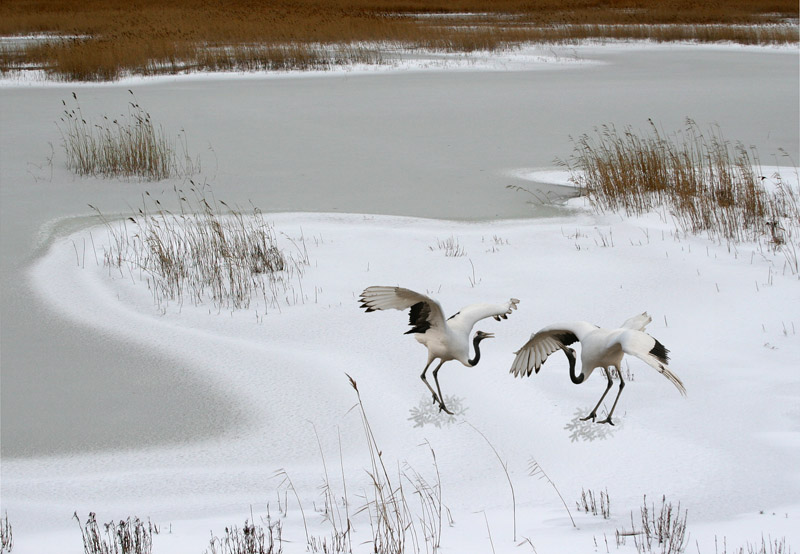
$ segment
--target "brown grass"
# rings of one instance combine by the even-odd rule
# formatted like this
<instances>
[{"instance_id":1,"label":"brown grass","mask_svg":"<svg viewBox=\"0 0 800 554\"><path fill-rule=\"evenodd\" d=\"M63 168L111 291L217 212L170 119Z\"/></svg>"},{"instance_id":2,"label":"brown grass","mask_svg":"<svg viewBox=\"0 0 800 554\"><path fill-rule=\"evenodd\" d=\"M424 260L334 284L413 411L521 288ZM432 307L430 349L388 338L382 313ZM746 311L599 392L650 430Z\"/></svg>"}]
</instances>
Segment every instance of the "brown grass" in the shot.
<instances>
[{"instance_id":1,"label":"brown grass","mask_svg":"<svg viewBox=\"0 0 800 554\"><path fill-rule=\"evenodd\" d=\"M186 152L186 135L179 135L177 139L170 139L162 127L154 124L149 114L138 103L130 90L130 98L127 115L110 118L106 115L98 122L85 119L76 94L72 93L74 102L68 104L63 100L64 109L58 124L67 158L67 166L78 175L129 178L156 181L175 176L189 176L199 169L199 162L191 159ZM183 155L179 156L176 151L176 143L183 146Z\"/></svg>"},{"instance_id":2,"label":"brown grass","mask_svg":"<svg viewBox=\"0 0 800 554\"><path fill-rule=\"evenodd\" d=\"M667 135L651 122L648 133L638 133L630 128L619 131L612 125L607 125L573 140L574 150L572 156L563 163L570 172L572 181L578 184L598 211L622 211L629 215L639 215L663 209L671 215L680 230L690 233L707 233L710 237L733 242L767 240L771 246L785 255L788 267L795 275L800 270L797 253L800 248L800 193L779 175L762 175L758 154L754 148L727 141L718 127L713 126L704 132L693 120L687 120L684 131ZM773 190L768 190L763 183L766 178L777 183ZM784 163L791 168L795 163L786 155Z\"/></svg>"},{"instance_id":3,"label":"brown grass","mask_svg":"<svg viewBox=\"0 0 800 554\"><path fill-rule=\"evenodd\" d=\"M9 0L0 4L0 36L48 33L63 38L34 42L23 48L0 48L0 71L13 70L30 64L46 69L54 78L74 80L112 80L127 72L143 74L176 72L188 69L266 69L327 67L345 61L381 61L381 42L454 51L491 50L530 41L568 41L586 38L646 38L657 40L731 41L762 44L798 42L797 25L775 25L799 17L796 0L733 0L713 4L682 0L664 2L657 0L494 0L490 2L471 0L279 0L268 2L245 0L178 0L169 4L153 0ZM481 14L467 19L453 14L466 12ZM366 42L376 45L369 48L360 45ZM320 45L337 46L332 51Z\"/></svg>"},{"instance_id":4,"label":"brown grass","mask_svg":"<svg viewBox=\"0 0 800 554\"><path fill-rule=\"evenodd\" d=\"M190 181L182 188L174 187L174 201L168 191L157 198L146 191L140 208L124 221L110 221L93 205L88 206L95 210L108 231L108 240L102 247L103 264L109 271L138 278L146 283L153 296L154 305L163 312L173 303L181 306L185 302L197 305L208 302L217 309L231 311L252 308L260 318L272 309L280 311L282 304L289 305L307 301L302 289L302 277L309 260L303 237L295 240L287 236L285 240L292 244L296 253L280 248L277 234L260 209L252 205L248 212L215 199L209 186ZM178 205L171 210L165 207L168 203Z\"/></svg>"}]
</instances>

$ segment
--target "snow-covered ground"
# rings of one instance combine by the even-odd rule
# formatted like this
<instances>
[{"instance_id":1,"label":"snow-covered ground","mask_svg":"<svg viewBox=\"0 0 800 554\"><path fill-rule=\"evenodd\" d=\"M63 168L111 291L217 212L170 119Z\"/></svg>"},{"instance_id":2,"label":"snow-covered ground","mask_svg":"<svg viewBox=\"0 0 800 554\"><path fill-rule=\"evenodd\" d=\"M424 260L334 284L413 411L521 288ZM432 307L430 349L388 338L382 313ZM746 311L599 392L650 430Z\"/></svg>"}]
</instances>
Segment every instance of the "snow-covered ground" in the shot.
<instances>
[{"instance_id":1,"label":"snow-covered ground","mask_svg":"<svg viewBox=\"0 0 800 554\"><path fill-rule=\"evenodd\" d=\"M101 263L109 232L84 204L124 217L140 204L143 191L169 198L173 183L143 184L74 179L58 164L57 137L53 168L41 163L47 142L26 158L24 141L56 134L50 115L17 116L3 109L3 274L3 415L2 510L14 528L15 553L82 552L80 533L72 514L95 512L101 522L138 515L160 525L153 552L200 553L211 537L254 516L282 517L284 552L306 552L305 516L311 536L331 536L321 513L326 470L336 497L347 496L352 514L369 494L370 453L348 374L356 381L376 441L392 479L402 482L417 515L414 472L440 487L444 506L441 552L637 552L631 537L619 547L614 534L638 523L644 495L659 510L662 496L688 514L688 552L722 552L770 538L800 545L800 376L800 283L783 253L758 244L731 245L678 234L665 213L639 218L593 214L581 197L551 209L532 207L529 218L486 206L483 215L413 217L418 192L390 190L363 210L348 210L347 199L359 194L343 187L338 212L322 209L306 176L268 216L287 252L303 244L310 260L278 309L257 304L232 312L186 302L161 308L136 270L112 272ZM532 332L549 323L579 319L611 327L645 310L654 318L647 330L671 350L671 367L688 388L684 399L665 378L634 358L626 361L630 376L611 427L581 421L605 388L600 375L577 387L569 381L564 357L554 355L537 376L515 380L508 372L514 354ZM474 302L520 299L519 309L503 321L485 320L475 327L497 335L482 343L483 359L474 369L449 361L439 379L455 417L439 415L419 377L426 351L405 333L408 315L398 312L363 313L357 295L369 285L399 285L435 296L449 315ZM252 168L230 164L232 145L210 140L220 161L203 166L217 198L272 210ZM786 136L788 153L797 156L796 102L766 109L796 118L772 125L776 118L716 120L723 130L754 125L753 136L730 137L766 144ZM550 152L500 153L482 159L494 183L523 185ZM382 167L398 183L404 166L410 181L426 170L445 172L410 148L381 160L367 159L341 150L347 161L361 160L369 173ZM582 489L611 497L611 519L585 514L576 508ZM367 553L372 531L364 513L354 516L353 550ZM614 118L599 105L596 113L585 109L575 135ZM42 106L42 88L32 87L30 97L12 95L21 108ZM21 401L35 398L41 419L15 420L14 406L31 418ZM773 76L790 101L797 90L796 74ZM447 158L449 146L422 135L411 139ZM86 88L81 102L106 102L105 86ZM524 207L525 194L499 187L493 193ZM277 160L260 179L291 180ZM346 169L330 164L332 196ZM439 244L451 239L465 255L449 257ZM563 173L534 173L533 181L563 181ZM764 63L788 53L746 51ZM274 128L292 139L309 136L307 121L300 132ZM454 127L451 137L458 148L470 129ZM482 141L456 154L471 171L468 159ZM528 475L534 459L551 481ZM420 552L428 552L420 522L415 523ZM602 71L596 63L561 72ZM480 195L468 174L463 193ZM328 142L337 150L338 127L330 128ZM367 101L359 106L368 114L384 114ZM310 150L308 171L321 171ZM432 95L446 91L434 75ZM488 143L500 139L484 124ZM783 169L784 179L796 179L795 169ZM53 436L61 418L71 425ZM441 187L459 187L457 175ZM714 99L697 99L698 110ZM251 147L245 132L239 148ZM160 85L150 84L153 102ZM382 194L364 186L361 194ZM301 209L309 201L317 214ZM287 473L293 489L277 473Z\"/></svg>"}]
</instances>

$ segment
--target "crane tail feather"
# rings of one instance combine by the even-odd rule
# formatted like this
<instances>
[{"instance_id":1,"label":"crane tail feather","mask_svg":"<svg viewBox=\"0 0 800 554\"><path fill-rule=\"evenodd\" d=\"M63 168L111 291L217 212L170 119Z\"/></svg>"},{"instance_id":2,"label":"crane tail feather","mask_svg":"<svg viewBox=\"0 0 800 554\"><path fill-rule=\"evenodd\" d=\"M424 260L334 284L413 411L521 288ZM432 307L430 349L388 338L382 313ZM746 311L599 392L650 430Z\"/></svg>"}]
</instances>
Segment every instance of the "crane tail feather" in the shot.
<instances>
[{"instance_id":1,"label":"crane tail feather","mask_svg":"<svg viewBox=\"0 0 800 554\"><path fill-rule=\"evenodd\" d=\"M659 370L666 378L672 382L681 394L681 395L686 396L687 393L684 385L678 376L673 373L666 367L661 364Z\"/></svg>"}]
</instances>

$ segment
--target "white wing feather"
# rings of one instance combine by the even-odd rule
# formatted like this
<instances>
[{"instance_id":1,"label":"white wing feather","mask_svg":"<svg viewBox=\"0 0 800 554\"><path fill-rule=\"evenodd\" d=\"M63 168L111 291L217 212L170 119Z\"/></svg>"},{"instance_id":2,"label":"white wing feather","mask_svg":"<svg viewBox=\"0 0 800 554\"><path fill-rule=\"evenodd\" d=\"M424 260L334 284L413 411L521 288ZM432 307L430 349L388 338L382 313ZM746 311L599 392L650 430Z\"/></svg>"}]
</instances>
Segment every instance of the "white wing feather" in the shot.
<instances>
[{"instance_id":1,"label":"white wing feather","mask_svg":"<svg viewBox=\"0 0 800 554\"><path fill-rule=\"evenodd\" d=\"M646 327L653 319L647 314L647 311L632 317L625 321L619 328L631 329L639 331L644 331Z\"/></svg>"},{"instance_id":2,"label":"white wing feather","mask_svg":"<svg viewBox=\"0 0 800 554\"><path fill-rule=\"evenodd\" d=\"M531 335L530 339L517 352L509 372L517 376L530 376L533 371L538 372L550 354L567 346L579 339L597 327L585 321L550 325Z\"/></svg>"},{"instance_id":3,"label":"white wing feather","mask_svg":"<svg viewBox=\"0 0 800 554\"><path fill-rule=\"evenodd\" d=\"M499 321L501 319L506 319L517 307L519 300L512 297L508 302L499 304L493 304L483 303L470 305L461 309L458 313L449 318L448 322L450 326L469 332L477 322L488 317L492 317Z\"/></svg>"},{"instance_id":4,"label":"white wing feather","mask_svg":"<svg viewBox=\"0 0 800 554\"><path fill-rule=\"evenodd\" d=\"M414 305L421 302L428 305L430 312L428 320L432 327L443 327L444 318L442 309L438 302L427 296L405 288L389 286L370 286L362 292L359 299L362 303L361 307L369 311L392 309L403 310L410 308Z\"/></svg>"},{"instance_id":5,"label":"white wing feather","mask_svg":"<svg viewBox=\"0 0 800 554\"><path fill-rule=\"evenodd\" d=\"M660 347L664 359L666 360L666 349L656 339L645 333L631 328L620 333L617 340L623 351L627 354L637 357L655 369L674 384L675 386L682 395L686 395L686 390L681 380L670 370L666 364L652 353Z\"/></svg>"}]
</instances>

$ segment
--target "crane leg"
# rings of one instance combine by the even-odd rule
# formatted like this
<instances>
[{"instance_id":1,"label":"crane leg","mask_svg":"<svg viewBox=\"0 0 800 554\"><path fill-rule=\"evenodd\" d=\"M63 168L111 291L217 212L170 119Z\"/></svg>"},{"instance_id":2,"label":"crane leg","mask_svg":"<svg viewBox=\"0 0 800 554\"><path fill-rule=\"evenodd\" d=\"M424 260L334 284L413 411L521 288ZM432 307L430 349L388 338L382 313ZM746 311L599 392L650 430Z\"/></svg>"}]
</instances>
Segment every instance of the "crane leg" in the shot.
<instances>
[{"instance_id":1,"label":"crane leg","mask_svg":"<svg viewBox=\"0 0 800 554\"><path fill-rule=\"evenodd\" d=\"M607 423L611 425L615 425L614 424L611 418L625 384L622 376L621 369L617 367L620 383L618 393L612 406L611 410L606 418L598 423Z\"/></svg>"},{"instance_id":2,"label":"crane leg","mask_svg":"<svg viewBox=\"0 0 800 554\"><path fill-rule=\"evenodd\" d=\"M605 398L613 384L611 373L610 369L606 368L606 375L608 380L606 389L598 402L589 415L588 415L580 420L584 421L589 420L595 421L596 417L596 412L603 400Z\"/></svg>"},{"instance_id":3,"label":"crane leg","mask_svg":"<svg viewBox=\"0 0 800 554\"><path fill-rule=\"evenodd\" d=\"M429 383L426 378L426 373L433 361L432 358L425 367L420 377L425 384L431 392L433 396L433 402L437 404L437 402L441 404L441 401L434 390Z\"/></svg>"},{"instance_id":4,"label":"crane leg","mask_svg":"<svg viewBox=\"0 0 800 554\"><path fill-rule=\"evenodd\" d=\"M440 386L438 380L438 373L444 362L445 361L441 361L438 366L434 369L433 374L434 378L437 388L439 396L440 401L439 408L440 406L440 411L444 411L450 415L454 415L445 405L443 396L441 392Z\"/></svg>"}]
</instances>

